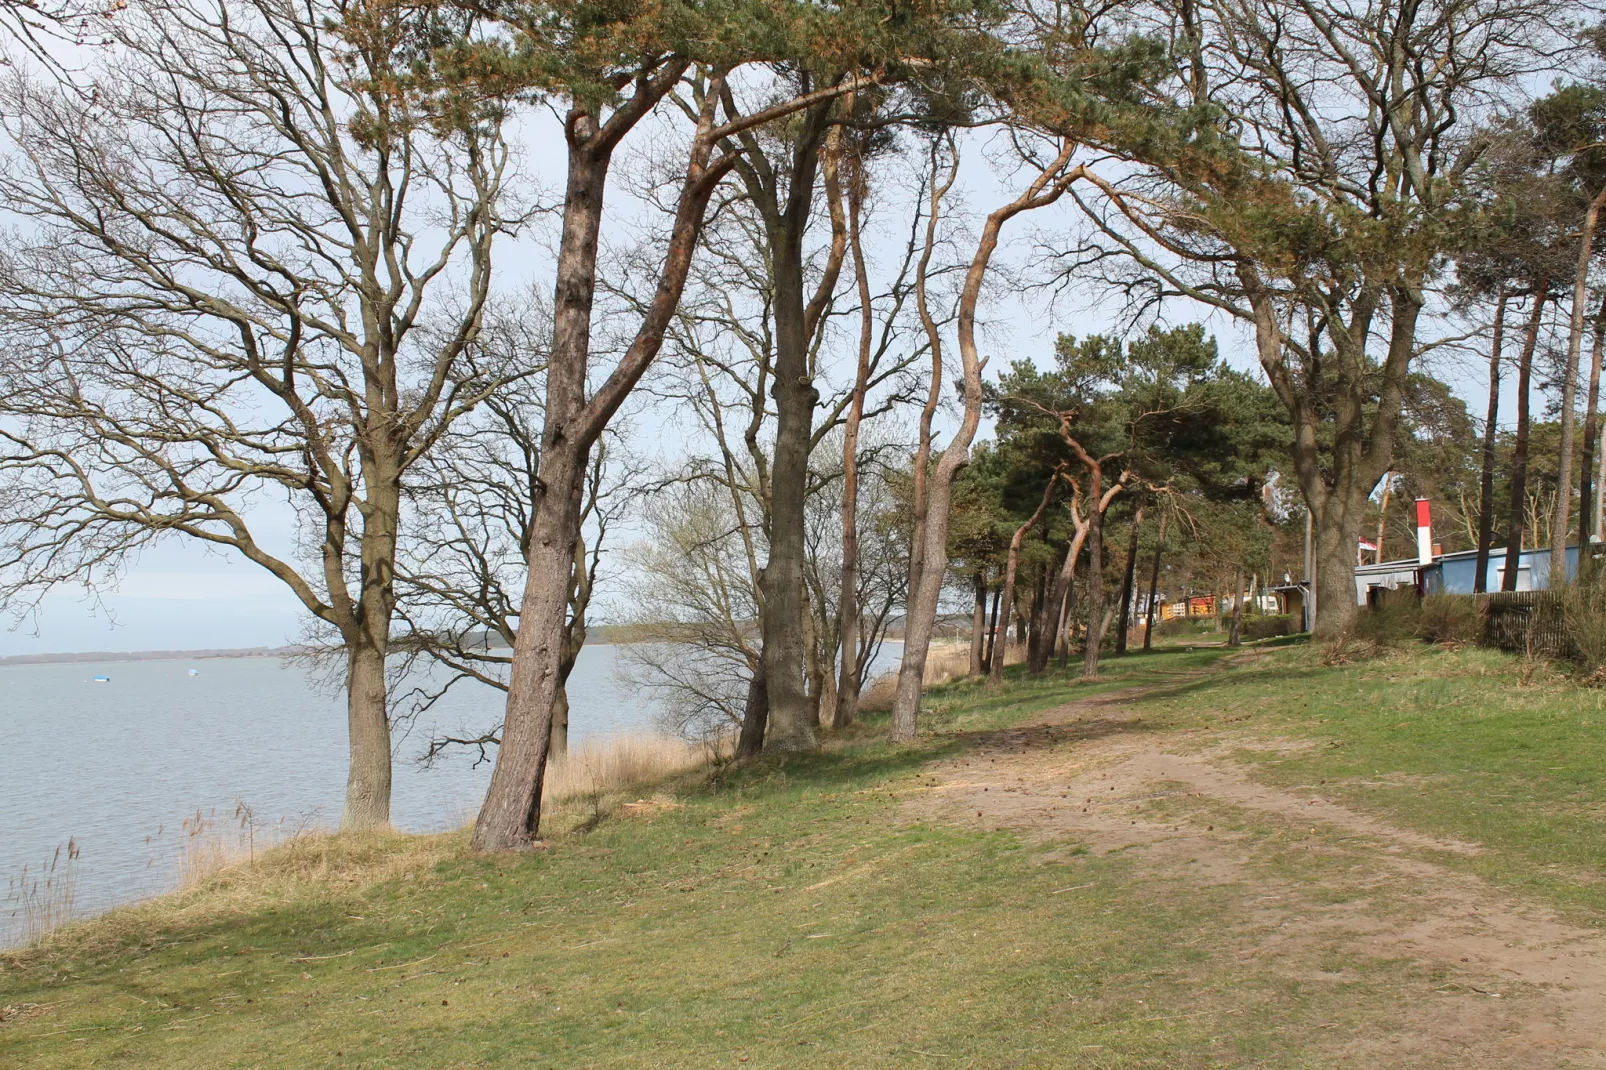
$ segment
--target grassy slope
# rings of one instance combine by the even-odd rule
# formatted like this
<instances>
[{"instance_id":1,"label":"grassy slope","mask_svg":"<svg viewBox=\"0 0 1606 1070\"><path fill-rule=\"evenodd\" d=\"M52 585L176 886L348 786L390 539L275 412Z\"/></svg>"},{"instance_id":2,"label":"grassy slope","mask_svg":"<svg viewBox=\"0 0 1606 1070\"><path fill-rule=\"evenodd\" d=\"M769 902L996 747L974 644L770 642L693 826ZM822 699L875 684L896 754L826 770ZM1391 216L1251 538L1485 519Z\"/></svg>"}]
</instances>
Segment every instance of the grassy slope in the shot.
<instances>
[{"instance_id":1,"label":"grassy slope","mask_svg":"<svg viewBox=\"0 0 1606 1070\"><path fill-rule=\"evenodd\" d=\"M898 811L927 761L959 750L949 732L1005 725L1091 689L1023 680L997 696L960 684L934 696L933 736L913 751L888 752L871 726L826 754L738 772L713 785L681 784L673 807L635 807L519 860L471 857L458 837L300 843L252 873L231 874L196 892L81 926L0 973L0 1005L46 1004L41 1014L0 1024L0 1065L219 1067L286 1066L797 1066L976 1065L1166 1067L1330 1065L1304 1053L1316 1025L1387 1026L1390 986L1419 982L1405 965L1376 963L1341 986L1297 987L1258 962L1234 963L1233 889L1140 879L1132 856L1026 847L1012 834L905 822ZM1322 668L1309 650L1295 648L1196 682L1179 675L1219 660L1214 650L1112 661L1107 686L1163 683L1145 703L1150 728L1213 726L1313 739L1321 745L1256 770L1279 783L1323 781L1401 823L1483 840L1494 850L1460 861L1599 918L1600 901L1574 871L1601 868L1600 700L1481 652L1432 652L1341 669Z\"/></svg>"}]
</instances>

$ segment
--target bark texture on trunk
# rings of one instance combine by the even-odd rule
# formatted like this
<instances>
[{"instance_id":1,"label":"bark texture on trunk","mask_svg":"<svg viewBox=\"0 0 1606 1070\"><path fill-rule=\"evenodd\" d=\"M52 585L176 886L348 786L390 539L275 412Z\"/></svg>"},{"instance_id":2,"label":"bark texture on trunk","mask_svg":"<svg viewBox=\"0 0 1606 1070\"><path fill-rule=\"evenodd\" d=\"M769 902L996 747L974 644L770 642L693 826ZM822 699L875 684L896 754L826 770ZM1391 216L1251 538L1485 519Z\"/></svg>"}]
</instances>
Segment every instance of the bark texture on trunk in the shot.
<instances>
[{"instance_id":1,"label":"bark texture on trunk","mask_svg":"<svg viewBox=\"0 0 1606 1070\"><path fill-rule=\"evenodd\" d=\"M350 758L346 796L340 826L342 830L382 829L389 827L392 777L391 744L388 719L384 653L363 640L348 642L346 677Z\"/></svg>"},{"instance_id":2,"label":"bark texture on trunk","mask_svg":"<svg viewBox=\"0 0 1606 1070\"><path fill-rule=\"evenodd\" d=\"M777 414L770 475L769 554L764 573L763 651L770 717L764 743L765 752L805 751L817 746L818 698L805 687L808 640L804 617L810 611L805 589L807 499L814 410L819 398L810 362L810 340L834 285L835 269L829 265L818 308L806 303L803 247L815 198L815 182L829 117L836 107L834 100L810 109L788 147L788 167L766 158L756 137L744 137L748 158L736 165L750 197L763 217L771 264L771 316L774 332L774 375L771 392ZM840 267L841 249L833 245L834 265ZM788 182L784 195L778 184Z\"/></svg>"},{"instance_id":3,"label":"bark texture on trunk","mask_svg":"<svg viewBox=\"0 0 1606 1070\"><path fill-rule=\"evenodd\" d=\"M548 745L548 761L567 757L569 738L569 703L565 685L559 684L554 702L553 720Z\"/></svg>"},{"instance_id":4,"label":"bark texture on trunk","mask_svg":"<svg viewBox=\"0 0 1606 1070\"><path fill-rule=\"evenodd\" d=\"M1474 582L1474 594L1481 594L1487 591L1487 573L1493 535L1495 447L1497 433L1505 314L1508 296L1503 286L1498 293L1489 364L1489 391L1481 456L1479 526Z\"/></svg>"},{"instance_id":5,"label":"bark texture on trunk","mask_svg":"<svg viewBox=\"0 0 1606 1070\"><path fill-rule=\"evenodd\" d=\"M1096 678L1098 674L1103 633L1104 584L1103 579L1103 513L1096 507L1090 511L1088 522L1088 577L1085 585L1088 625L1083 661L1082 675L1084 679ZM1100 488L1098 477L1095 471L1091 500L1098 501Z\"/></svg>"},{"instance_id":6,"label":"bark texture on trunk","mask_svg":"<svg viewBox=\"0 0 1606 1070\"><path fill-rule=\"evenodd\" d=\"M768 717L768 691L764 674L764 664L761 657L754 667L750 681L743 721L735 753L736 758L750 758L758 756L762 752Z\"/></svg>"},{"instance_id":7,"label":"bark texture on trunk","mask_svg":"<svg viewBox=\"0 0 1606 1070\"><path fill-rule=\"evenodd\" d=\"M1582 435L1580 474L1580 545L1600 536L1596 519L1596 496L1598 489L1594 471L1600 431L1599 410L1602 361L1606 354L1606 300L1595 316L1585 420ZM1580 570L1586 560L1590 560L1590 555L1581 549Z\"/></svg>"},{"instance_id":8,"label":"bark texture on trunk","mask_svg":"<svg viewBox=\"0 0 1606 1070\"><path fill-rule=\"evenodd\" d=\"M1576 268L1566 354L1563 364L1557 490L1551 526L1551 563L1548 585L1554 589L1567 582L1566 555L1571 517L1572 468L1576 418L1576 390L1588 292L1588 283L1594 236L1602 208L1606 203L1606 188L1602 188L1590 202L1582 226L1578 264Z\"/></svg>"},{"instance_id":9,"label":"bark texture on trunk","mask_svg":"<svg viewBox=\"0 0 1606 1070\"><path fill-rule=\"evenodd\" d=\"M1130 532L1128 551L1123 577L1118 623L1116 650L1117 655L1127 654L1129 621L1136 575L1137 557L1139 549L1139 539L1145 506L1139 504L1135 512Z\"/></svg>"},{"instance_id":10,"label":"bark texture on trunk","mask_svg":"<svg viewBox=\"0 0 1606 1070\"><path fill-rule=\"evenodd\" d=\"M1530 392L1532 365L1548 290L1548 280L1542 280L1536 291L1519 361L1517 395L1517 422L1514 436L1506 537L1507 541L1505 567L1501 585L1502 591L1516 591L1526 515L1528 456L1530 430Z\"/></svg>"},{"instance_id":11,"label":"bark texture on trunk","mask_svg":"<svg viewBox=\"0 0 1606 1070\"><path fill-rule=\"evenodd\" d=\"M481 851L526 847L538 837L541 793L560 681L559 672L576 549L580 536L585 471L592 445L661 349L664 333L681 297L711 191L729 167L729 159L712 164L714 92L703 105L659 281L631 345L593 396L586 398L591 322L604 191L612 151L627 131L677 84L685 66L658 71L604 123L576 104L566 122L569 170L556 273L539 478L542 493L534 503L526 561L527 573L512 661L502 740L471 843Z\"/></svg>"}]
</instances>

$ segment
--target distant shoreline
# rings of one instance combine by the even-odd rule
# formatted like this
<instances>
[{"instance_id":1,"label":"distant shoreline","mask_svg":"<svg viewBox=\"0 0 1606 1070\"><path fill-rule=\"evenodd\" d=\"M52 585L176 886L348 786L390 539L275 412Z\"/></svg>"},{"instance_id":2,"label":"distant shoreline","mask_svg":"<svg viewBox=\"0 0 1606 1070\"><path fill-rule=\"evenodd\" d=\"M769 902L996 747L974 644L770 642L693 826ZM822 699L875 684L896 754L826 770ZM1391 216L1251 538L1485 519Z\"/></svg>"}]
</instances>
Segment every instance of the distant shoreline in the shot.
<instances>
[{"instance_id":1,"label":"distant shoreline","mask_svg":"<svg viewBox=\"0 0 1606 1070\"><path fill-rule=\"evenodd\" d=\"M73 653L24 654L0 657L0 667L28 665L64 664L99 662L124 662L170 660L195 660L229 658L276 657L288 657L305 652L303 648L291 646L219 649L131 651L108 651Z\"/></svg>"},{"instance_id":2,"label":"distant shoreline","mask_svg":"<svg viewBox=\"0 0 1606 1070\"><path fill-rule=\"evenodd\" d=\"M184 650L106 651L29 654L0 656L0 668L31 665L74 664L105 662L110 663L173 660L204 660L209 659L291 657L309 653L307 647L288 646ZM591 628L590 646L630 645L647 641L634 634L628 626L602 625ZM890 635L883 641L891 643L902 643L901 631L896 637ZM507 649L500 643L495 643L494 648Z\"/></svg>"}]
</instances>

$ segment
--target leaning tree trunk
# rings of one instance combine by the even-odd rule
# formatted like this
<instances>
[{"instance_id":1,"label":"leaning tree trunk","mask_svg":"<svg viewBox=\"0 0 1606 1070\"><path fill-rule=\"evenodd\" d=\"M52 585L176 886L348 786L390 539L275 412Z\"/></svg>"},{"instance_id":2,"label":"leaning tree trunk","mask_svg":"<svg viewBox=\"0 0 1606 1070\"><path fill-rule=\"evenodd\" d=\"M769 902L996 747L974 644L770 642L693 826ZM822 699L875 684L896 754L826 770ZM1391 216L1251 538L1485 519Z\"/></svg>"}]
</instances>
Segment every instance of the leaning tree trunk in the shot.
<instances>
[{"instance_id":1,"label":"leaning tree trunk","mask_svg":"<svg viewBox=\"0 0 1606 1070\"><path fill-rule=\"evenodd\" d=\"M1542 318L1549 282L1543 278L1537 288L1520 358L1517 392L1517 421L1514 440L1508 505L1506 563L1501 585L1502 591L1515 591L1517 587L1526 511L1530 412L1529 398L1533 358L1542 323Z\"/></svg>"},{"instance_id":2,"label":"leaning tree trunk","mask_svg":"<svg viewBox=\"0 0 1606 1070\"><path fill-rule=\"evenodd\" d=\"M939 459L928 486L923 534L917 530L921 563L917 585L913 583L907 597L906 636L888 738L896 745L915 741L925 668L947 564L947 538L953 478L969 460L969 448L980 421L982 397L981 362L975 339L975 320L981 286L1004 223L1021 212L1054 203L1082 170L1067 171L1075 147L1067 142L1021 197L989 214L963 285L957 310L957 332L964 378L964 411L960 426ZM917 278L917 297L924 303L924 269ZM995 649L995 659L1001 660L1003 652ZM932 320L922 311L929 328Z\"/></svg>"},{"instance_id":3,"label":"leaning tree trunk","mask_svg":"<svg viewBox=\"0 0 1606 1070\"><path fill-rule=\"evenodd\" d=\"M1552 540L1548 586L1558 588L1567 581L1566 552L1570 525L1573 451L1576 418L1575 407L1577 375L1588 295L1588 281L1594 235L1601 210L1606 201L1606 186L1590 202L1583 222L1569 325L1567 349L1564 361L1561 400L1557 492L1551 527ZM1583 538L1580 538L1580 558L1584 556Z\"/></svg>"},{"instance_id":4,"label":"leaning tree trunk","mask_svg":"<svg viewBox=\"0 0 1606 1070\"><path fill-rule=\"evenodd\" d=\"M586 466L592 445L658 354L670 319L678 306L701 229L708 198L730 164L724 161L711 164L713 93L702 108L657 287L636 334L619 363L588 402L585 391L604 190L613 145L597 118L577 105L568 115L569 170L556 270L552 329L547 355L545 414L537 484L543 489L533 505L526 559L527 572L510 674L502 741L471 841L478 850L503 850L526 846L538 837L541 799L552 721L561 682L558 672L569 605L574 555L580 538ZM666 93L679 78L673 69L658 83Z\"/></svg>"},{"instance_id":5,"label":"leaning tree trunk","mask_svg":"<svg viewBox=\"0 0 1606 1070\"><path fill-rule=\"evenodd\" d=\"M1503 286L1498 293L1489 364L1489 393L1482 447L1480 485L1479 529L1474 581L1474 594L1481 594L1487 591L1487 576L1493 531L1495 448L1498 418L1505 311L1508 298Z\"/></svg>"},{"instance_id":6,"label":"leaning tree trunk","mask_svg":"<svg viewBox=\"0 0 1606 1070\"><path fill-rule=\"evenodd\" d=\"M347 638L347 660L346 675L350 760L345 804L340 826L343 831L385 828L389 826L392 777L391 744L387 708L385 656L365 635Z\"/></svg>"},{"instance_id":7,"label":"leaning tree trunk","mask_svg":"<svg viewBox=\"0 0 1606 1070\"><path fill-rule=\"evenodd\" d=\"M859 639L858 564L859 554L857 516L858 482L858 441L871 369L874 315L869 279L861 242L860 213L863 180L861 167L849 183L847 231L854 263L855 280L860 306L860 330L854 388L844 427L843 446L843 492L841 512L842 550L841 587L839 598L839 632L841 652L841 669L832 724L839 730L851 724L855 718L862 682L859 671L857 647ZM973 669L978 653L973 643L972 657Z\"/></svg>"},{"instance_id":8,"label":"leaning tree trunk","mask_svg":"<svg viewBox=\"0 0 1606 1070\"><path fill-rule=\"evenodd\" d=\"M1116 655L1127 654L1129 622L1133 593L1135 584L1137 559L1139 547L1139 538L1144 511L1144 507L1140 503L1135 512L1130 534L1128 552L1123 577L1117 632Z\"/></svg>"}]
</instances>

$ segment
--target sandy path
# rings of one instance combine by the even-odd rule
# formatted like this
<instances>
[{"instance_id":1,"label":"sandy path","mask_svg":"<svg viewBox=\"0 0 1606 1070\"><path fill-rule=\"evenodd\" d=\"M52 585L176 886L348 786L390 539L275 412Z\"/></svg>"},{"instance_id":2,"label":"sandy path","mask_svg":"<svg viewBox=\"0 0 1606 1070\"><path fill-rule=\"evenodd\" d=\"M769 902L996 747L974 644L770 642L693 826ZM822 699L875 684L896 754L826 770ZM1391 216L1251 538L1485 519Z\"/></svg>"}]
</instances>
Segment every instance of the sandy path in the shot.
<instances>
[{"instance_id":1,"label":"sandy path","mask_svg":"<svg viewBox=\"0 0 1606 1070\"><path fill-rule=\"evenodd\" d=\"M1254 783L1215 736L1148 732L1131 702L1138 692L1123 692L1069 704L1017 729L972 735L967 757L934 767L910 807L917 816L1013 830L1049 843L1082 844L1101 851L1140 847L1141 866L1154 875L1250 889L1232 925L1244 934L1237 955L1302 980L1319 977L1321 954L1412 962L1432 968L1436 982L1406 1000L1406 1031L1312 1041L1335 1056L1372 1059L1383 1066L1512 1067L1606 1067L1606 935L1566 923L1542 905L1522 901L1472 876L1432 862L1432 851L1476 854L1480 845L1424 836L1314 794L1303 795ZM1268 844L1287 846L1308 834L1300 849L1347 861L1342 877L1315 882L1269 876L1262 859Z\"/></svg>"}]
</instances>

